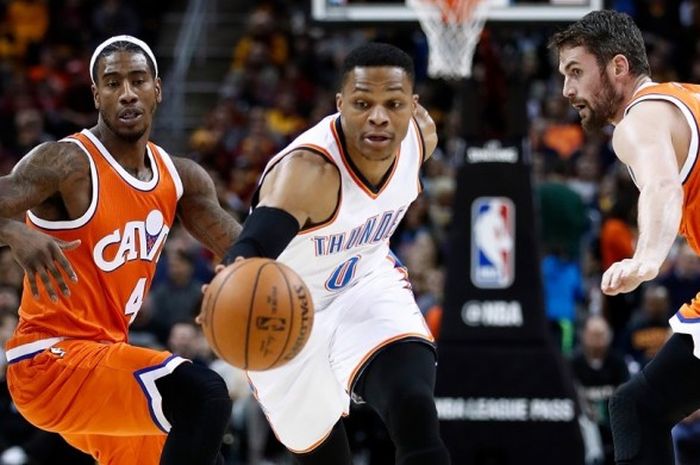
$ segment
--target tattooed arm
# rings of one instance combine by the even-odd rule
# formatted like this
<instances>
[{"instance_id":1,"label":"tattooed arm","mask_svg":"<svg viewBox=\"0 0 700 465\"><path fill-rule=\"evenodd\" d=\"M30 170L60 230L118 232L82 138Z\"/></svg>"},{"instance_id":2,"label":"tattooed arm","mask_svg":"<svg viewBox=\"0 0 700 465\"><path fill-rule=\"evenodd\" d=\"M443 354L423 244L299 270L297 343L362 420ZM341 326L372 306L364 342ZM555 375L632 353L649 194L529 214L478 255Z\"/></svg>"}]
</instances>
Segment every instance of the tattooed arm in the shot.
<instances>
[{"instance_id":1,"label":"tattooed arm","mask_svg":"<svg viewBox=\"0 0 700 465\"><path fill-rule=\"evenodd\" d=\"M203 168L191 160L183 158L173 157L173 161L183 184L184 192L178 204L178 216L187 230L201 243L221 258L233 244L241 230L241 226L232 216L221 207L218 201L213 181Z\"/></svg>"},{"instance_id":2,"label":"tattooed arm","mask_svg":"<svg viewBox=\"0 0 700 465\"><path fill-rule=\"evenodd\" d=\"M38 273L51 300L57 300L56 290L48 275L52 275L65 296L70 294L60 269L75 282L77 279L75 273L62 251L76 248L80 242L76 241L68 243L28 227L16 218L32 208L39 206L52 196L58 194L63 198L69 197L80 199L80 194L74 191L84 187L85 175L89 180L89 167L86 158L71 144L66 143L49 142L38 146L27 154L15 167L9 175L0 177L0 243L10 246L14 257L26 272L32 293L36 299L40 297L36 277Z\"/></svg>"}]
</instances>

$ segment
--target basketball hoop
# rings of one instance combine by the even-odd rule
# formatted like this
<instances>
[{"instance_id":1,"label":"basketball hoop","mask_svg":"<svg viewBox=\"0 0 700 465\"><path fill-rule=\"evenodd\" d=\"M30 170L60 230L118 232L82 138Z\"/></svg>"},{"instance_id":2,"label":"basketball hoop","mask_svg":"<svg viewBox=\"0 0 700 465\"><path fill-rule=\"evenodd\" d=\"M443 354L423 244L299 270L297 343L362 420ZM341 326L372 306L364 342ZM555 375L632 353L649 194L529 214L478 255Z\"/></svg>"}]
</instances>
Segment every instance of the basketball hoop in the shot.
<instances>
[{"instance_id":1,"label":"basketball hoop","mask_svg":"<svg viewBox=\"0 0 700 465\"><path fill-rule=\"evenodd\" d=\"M471 76L473 56L488 13L489 0L407 0L406 4L414 10L427 37L430 51L428 73L433 78L459 79Z\"/></svg>"}]
</instances>

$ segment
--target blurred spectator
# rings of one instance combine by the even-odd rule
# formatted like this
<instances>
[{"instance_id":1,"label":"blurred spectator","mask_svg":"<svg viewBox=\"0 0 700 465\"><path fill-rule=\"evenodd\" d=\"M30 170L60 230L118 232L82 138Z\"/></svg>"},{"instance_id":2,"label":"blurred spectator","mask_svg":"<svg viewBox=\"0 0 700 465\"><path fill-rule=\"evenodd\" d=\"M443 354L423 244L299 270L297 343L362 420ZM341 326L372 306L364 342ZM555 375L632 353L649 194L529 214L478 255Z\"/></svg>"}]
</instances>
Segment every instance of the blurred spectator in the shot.
<instances>
[{"instance_id":1,"label":"blurred spectator","mask_svg":"<svg viewBox=\"0 0 700 465\"><path fill-rule=\"evenodd\" d=\"M545 105L545 117L548 122L543 128L541 136L541 145L540 150L551 151L557 157L562 160L570 159L573 154L579 150L583 144L584 140L583 131L578 121L572 121L568 116L570 109L569 102L557 96L553 96L546 100Z\"/></svg>"},{"instance_id":2,"label":"blurred spectator","mask_svg":"<svg viewBox=\"0 0 700 465\"><path fill-rule=\"evenodd\" d=\"M305 128L306 122L304 118L299 114L299 110L295 94L289 90L283 90L277 94L273 107L267 111L267 124L271 132L283 138L289 142Z\"/></svg>"},{"instance_id":3,"label":"blurred spectator","mask_svg":"<svg viewBox=\"0 0 700 465\"><path fill-rule=\"evenodd\" d=\"M576 158L574 164L574 176L568 180L569 187L577 193L581 198L583 203L589 208L595 208L597 200L599 185L600 153L596 144L588 143L582 149L581 155Z\"/></svg>"},{"instance_id":4,"label":"blurred spectator","mask_svg":"<svg viewBox=\"0 0 700 465\"><path fill-rule=\"evenodd\" d=\"M187 321L193 321L195 316L198 312L202 296L201 291L201 282L191 280L194 273L194 258L191 252L181 249L176 249L168 252L168 268L167 273L168 279L154 288L149 295L150 305L152 305L152 324L163 343L168 336L168 331L176 322Z\"/></svg>"},{"instance_id":5,"label":"blurred spectator","mask_svg":"<svg viewBox=\"0 0 700 465\"><path fill-rule=\"evenodd\" d=\"M276 24L272 13L267 7L260 7L254 11L249 16L247 33L239 40L235 47L232 65L233 69L242 69L245 64L249 62L251 55L258 53L264 53L267 61L277 66L281 66L287 61L288 57L289 46L286 37L280 31L276 29ZM265 51L257 52L255 47L259 47Z\"/></svg>"},{"instance_id":6,"label":"blurred spectator","mask_svg":"<svg viewBox=\"0 0 700 465\"><path fill-rule=\"evenodd\" d=\"M188 320L174 323L171 327L167 345L168 350L175 354L191 360L195 363L207 365L210 358L208 350L203 342L204 337L200 328L192 321Z\"/></svg>"},{"instance_id":7,"label":"blurred spectator","mask_svg":"<svg viewBox=\"0 0 700 465\"><path fill-rule=\"evenodd\" d=\"M567 167L566 162L559 160L553 160L545 166L546 180L537 187L537 197L539 202L540 224L544 255L553 254L574 262L579 262L581 239L587 226L587 218L584 206L579 195L566 185L567 173Z\"/></svg>"},{"instance_id":8,"label":"blurred spectator","mask_svg":"<svg viewBox=\"0 0 700 465\"><path fill-rule=\"evenodd\" d=\"M44 123L42 115L38 110L32 109L26 109L17 112L15 116L16 140L16 150L23 155L27 153L37 145L54 139L44 131Z\"/></svg>"},{"instance_id":9,"label":"blurred spectator","mask_svg":"<svg viewBox=\"0 0 700 465\"><path fill-rule=\"evenodd\" d=\"M590 316L584 321L580 339L582 344L572 358L571 363L574 376L581 388L583 397L587 402L586 412L598 426L603 445L606 465L614 465L614 454L608 407L608 402L617 387L629 379L629 373L622 355L611 349L612 335L611 329L605 319L599 316Z\"/></svg>"},{"instance_id":10,"label":"blurred spectator","mask_svg":"<svg viewBox=\"0 0 700 465\"><path fill-rule=\"evenodd\" d=\"M611 265L626 258L631 258L634 252L634 248L636 240L634 227L634 214L636 209L634 205L621 201L617 201L612 208L603 222L600 233L601 266L603 271L607 270Z\"/></svg>"},{"instance_id":11,"label":"blurred spectator","mask_svg":"<svg viewBox=\"0 0 700 465\"><path fill-rule=\"evenodd\" d=\"M0 312L5 312L7 311L17 313L19 306L19 294L17 289L11 286L4 285L0 285ZM1 338L0 334L0 343L4 342Z\"/></svg>"},{"instance_id":12,"label":"blurred spectator","mask_svg":"<svg viewBox=\"0 0 700 465\"><path fill-rule=\"evenodd\" d=\"M5 247L0 247L0 285L7 286L16 289L21 289L24 276L23 270L16 261L15 261L9 248Z\"/></svg>"},{"instance_id":13,"label":"blurred spectator","mask_svg":"<svg viewBox=\"0 0 700 465\"><path fill-rule=\"evenodd\" d=\"M33 43L40 43L44 38L48 29L49 21L49 13L46 0L11 0L7 8L7 17L18 54L24 54L28 46Z\"/></svg>"},{"instance_id":14,"label":"blurred spectator","mask_svg":"<svg viewBox=\"0 0 700 465\"><path fill-rule=\"evenodd\" d=\"M665 287L655 284L651 284L644 288L642 304L628 325L624 342L624 352L628 355L642 367L649 362L663 345L670 335L670 329L668 321L671 311L668 291Z\"/></svg>"},{"instance_id":15,"label":"blurred spectator","mask_svg":"<svg viewBox=\"0 0 700 465\"><path fill-rule=\"evenodd\" d=\"M554 254L549 254L542 259L542 273L544 288L545 313L550 325L555 340L563 353L567 354L571 352L574 344L576 312L577 304L584 300L584 291L582 285L580 266L575 262Z\"/></svg>"},{"instance_id":16,"label":"blurred spectator","mask_svg":"<svg viewBox=\"0 0 700 465\"><path fill-rule=\"evenodd\" d=\"M685 303L689 303L700 291L700 258L684 240L681 240L679 245L678 250L670 270L666 275L658 279L659 283L669 290L670 307L673 312L677 311Z\"/></svg>"},{"instance_id":17,"label":"blurred spectator","mask_svg":"<svg viewBox=\"0 0 700 465\"><path fill-rule=\"evenodd\" d=\"M103 0L95 10L93 17L93 26L96 38L99 41L118 34L126 34L138 36L140 28L140 22L139 18L131 7L120 0Z\"/></svg>"}]
</instances>

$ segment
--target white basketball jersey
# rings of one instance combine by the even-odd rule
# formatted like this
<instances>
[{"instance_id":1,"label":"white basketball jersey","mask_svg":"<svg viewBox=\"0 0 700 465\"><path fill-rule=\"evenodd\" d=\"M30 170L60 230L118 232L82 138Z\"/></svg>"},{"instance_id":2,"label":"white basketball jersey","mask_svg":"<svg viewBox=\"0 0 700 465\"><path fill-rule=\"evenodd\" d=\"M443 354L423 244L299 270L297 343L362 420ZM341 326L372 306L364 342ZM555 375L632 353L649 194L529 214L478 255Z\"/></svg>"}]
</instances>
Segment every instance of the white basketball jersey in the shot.
<instances>
[{"instance_id":1,"label":"white basketball jersey","mask_svg":"<svg viewBox=\"0 0 700 465\"><path fill-rule=\"evenodd\" d=\"M317 225L309 225L302 229L277 259L288 265L300 275L310 289L316 309L323 309L340 293L353 286L361 279L379 270L387 270L386 260L400 267L389 248L389 239L399 224L409 206L421 191L419 171L423 161L424 144L416 122L412 120L405 138L402 142L394 163L378 187L371 186L353 164L346 149L339 113L326 118L302 134L268 163L261 178L261 183L267 173L284 157L294 151L301 149L318 153L338 168L340 175L340 192L335 213L328 221Z\"/></svg>"}]
</instances>

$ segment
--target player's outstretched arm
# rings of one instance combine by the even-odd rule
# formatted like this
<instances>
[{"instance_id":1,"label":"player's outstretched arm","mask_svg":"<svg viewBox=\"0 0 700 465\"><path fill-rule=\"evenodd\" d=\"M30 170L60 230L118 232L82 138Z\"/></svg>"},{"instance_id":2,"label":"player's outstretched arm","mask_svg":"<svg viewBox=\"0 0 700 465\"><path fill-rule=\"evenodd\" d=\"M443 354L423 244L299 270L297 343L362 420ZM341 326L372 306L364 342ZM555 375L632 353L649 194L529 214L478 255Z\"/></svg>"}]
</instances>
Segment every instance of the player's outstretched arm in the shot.
<instances>
[{"instance_id":1,"label":"player's outstretched arm","mask_svg":"<svg viewBox=\"0 0 700 465\"><path fill-rule=\"evenodd\" d=\"M260 201L245 223L239 240L227 253L224 260L226 264L231 263L238 257L257 257L277 258L301 229L308 224L318 224L329 220L335 212L339 198L340 176L336 167L322 156L308 151L300 150L288 155L267 174L260 189Z\"/></svg>"},{"instance_id":2,"label":"player's outstretched arm","mask_svg":"<svg viewBox=\"0 0 700 465\"><path fill-rule=\"evenodd\" d=\"M231 214L227 212L220 206L213 181L203 168L191 160L183 158L173 157L173 161L183 184L183 194L178 204L177 213L184 226L193 237L221 258L236 240L241 230L241 226Z\"/></svg>"},{"instance_id":3,"label":"player's outstretched arm","mask_svg":"<svg viewBox=\"0 0 700 465\"><path fill-rule=\"evenodd\" d=\"M638 217L639 237L633 258L614 263L603 275L601 286L603 292L610 295L632 291L643 282L653 279L657 274L677 235L682 213L683 191L679 173L679 167L672 140L673 129L687 124L676 108L665 102L650 101L640 103L632 109L615 130L613 144L617 156L630 167L640 191L638 203Z\"/></svg>"},{"instance_id":4,"label":"player's outstretched arm","mask_svg":"<svg viewBox=\"0 0 700 465\"><path fill-rule=\"evenodd\" d=\"M68 297L70 293L60 269L73 281L77 281L77 276L62 251L76 248L81 241L65 242L30 228L16 218L23 216L26 211L39 205L53 195L62 194L71 190L78 178L90 178L88 161L72 143L48 142L38 146L31 151L16 165L11 174L0 178L0 243L10 246L14 257L26 272L33 297L40 298L36 278L38 274L51 300L57 300L57 291L48 276L53 276L63 294Z\"/></svg>"},{"instance_id":5,"label":"player's outstretched arm","mask_svg":"<svg viewBox=\"0 0 700 465\"><path fill-rule=\"evenodd\" d=\"M421 131L425 145L425 154L424 159L428 160L432 155L437 146L438 138L435 124L432 118L426 109L422 105L418 104L414 113L414 117Z\"/></svg>"}]
</instances>

